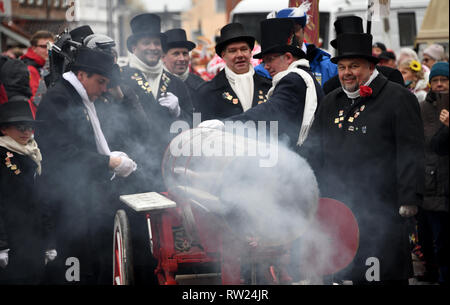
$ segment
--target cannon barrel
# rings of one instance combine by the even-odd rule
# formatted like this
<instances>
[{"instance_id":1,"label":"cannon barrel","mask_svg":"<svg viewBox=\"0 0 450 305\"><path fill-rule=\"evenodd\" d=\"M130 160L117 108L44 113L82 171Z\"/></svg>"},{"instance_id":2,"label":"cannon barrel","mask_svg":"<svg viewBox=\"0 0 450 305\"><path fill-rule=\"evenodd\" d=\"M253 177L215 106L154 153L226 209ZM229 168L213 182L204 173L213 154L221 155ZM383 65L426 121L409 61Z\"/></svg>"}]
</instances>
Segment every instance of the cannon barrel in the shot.
<instances>
[{"instance_id":1,"label":"cannon barrel","mask_svg":"<svg viewBox=\"0 0 450 305\"><path fill-rule=\"evenodd\" d=\"M246 137L221 130L205 128L196 128L184 132L173 139L166 151L162 163L162 171L165 184L170 195L190 204L194 208L199 208L218 217L239 238L256 238L260 245L275 246L287 243L301 236L315 215L319 199L319 191L315 175L306 160L276 141L263 141L250 137Z\"/></svg>"}]
</instances>

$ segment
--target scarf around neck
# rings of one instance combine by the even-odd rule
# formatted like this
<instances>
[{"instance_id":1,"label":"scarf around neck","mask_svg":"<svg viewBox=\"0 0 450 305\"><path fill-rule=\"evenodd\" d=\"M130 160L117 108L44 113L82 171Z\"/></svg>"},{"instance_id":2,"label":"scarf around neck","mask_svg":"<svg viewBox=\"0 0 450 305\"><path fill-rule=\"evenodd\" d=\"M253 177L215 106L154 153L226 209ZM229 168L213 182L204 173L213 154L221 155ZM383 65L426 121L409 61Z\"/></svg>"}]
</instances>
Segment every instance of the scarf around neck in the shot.
<instances>
[{"instance_id":1,"label":"scarf around neck","mask_svg":"<svg viewBox=\"0 0 450 305\"><path fill-rule=\"evenodd\" d=\"M38 147L37 143L34 139L30 139L26 145L23 145L17 142L9 136L0 136L0 146L17 153L21 155L25 155L31 158L37 165L36 173L40 176L42 171L41 166L42 156L39 148Z\"/></svg>"},{"instance_id":2,"label":"scarf around neck","mask_svg":"<svg viewBox=\"0 0 450 305\"><path fill-rule=\"evenodd\" d=\"M242 106L244 112L251 108L253 100L254 88L254 82L253 77L255 72L253 66L249 63L249 70L247 73L239 74L235 73L225 65L225 73L226 77L230 84L233 90L236 94Z\"/></svg>"},{"instance_id":3,"label":"scarf around neck","mask_svg":"<svg viewBox=\"0 0 450 305\"><path fill-rule=\"evenodd\" d=\"M186 81L189 76L189 66L184 73L180 75L170 72L164 64L163 66L164 70L169 73L170 73L175 76L179 78L184 82Z\"/></svg>"},{"instance_id":4,"label":"scarf around neck","mask_svg":"<svg viewBox=\"0 0 450 305\"><path fill-rule=\"evenodd\" d=\"M75 89L80 96L89 116L89 120L93 128L97 150L100 154L109 156L111 153L107 142L102 131L101 127L96 111L94 104L89 98L85 89L74 73L71 71L63 74L63 78L69 82Z\"/></svg>"},{"instance_id":5,"label":"scarf around neck","mask_svg":"<svg viewBox=\"0 0 450 305\"><path fill-rule=\"evenodd\" d=\"M290 73L295 73L299 75L304 81L306 85L306 91L304 111L303 110L302 126L301 126L297 143L297 146L301 146L306 139L313 122L315 113L317 106L317 96L315 84L313 78L308 72L298 67L301 66L309 68L309 62L305 59L301 59L294 62L289 66L287 70L277 73L273 78L272 82L272 86L267 95L269 99L272 95L279 81L283 78Z\"/></svg>"},{"instance_id":6,"label":"scarf around neck","mask_svg":"<svg viewBox=\"0 0 450 305\"><path fill-rule=\"evenodd\" d=\"M343 90L347 97L351 99L355 99L360 97L360 89L356 90L358 91L350 92L348 91L342 87ZM379 74L378 70L375 68L371 76L368 81L363 85L365 86L369 86L371 83Z\"/></svg>"},{"instance_id":7,"label":"scarf around neck","mask_svg":"<svg viewBox=\"0 0 450 305\"><path fill-rule=\"evenodd\" d=\"M130 67L140 70L144 75L149 83L154 97L156 100L158 92L160 81L163 70L163 64L161 60L154 66L150 66L145 63L141 60L134 54L130 54L129 63Z\"/></svg>"}]
</instances>

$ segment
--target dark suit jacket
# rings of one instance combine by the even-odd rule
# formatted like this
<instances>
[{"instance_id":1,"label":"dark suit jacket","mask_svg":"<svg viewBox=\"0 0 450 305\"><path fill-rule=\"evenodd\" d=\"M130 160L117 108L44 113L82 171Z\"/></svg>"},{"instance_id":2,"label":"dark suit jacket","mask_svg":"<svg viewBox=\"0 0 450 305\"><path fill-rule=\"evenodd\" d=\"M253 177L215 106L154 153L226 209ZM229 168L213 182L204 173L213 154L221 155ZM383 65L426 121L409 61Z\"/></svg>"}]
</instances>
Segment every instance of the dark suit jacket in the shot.
<instances>
[{"instance_id":1,"label":"dark suit jacket","mask_svg":"<svg viewBox=\"0 0 450 305\"><path fill-rule=\"evenodd\" d=\"M189 73L189 76L184 83L187 87L189 91L190 97L193 104L194 111L197 112L198 110L198 105L200 101L199 92L198 94L198 89L201 85L205 83L205 82L202 78L197 75L193 73Z\"/></svg>"},{"instance_id":2,"label":"dark suit jacket","mask_svg":"<svg viewBox=\"0 0 450 305\"><path fill-rule=\"evenodd\" d=\"M306 84L301 76L295 73L289 73L279 81L272 95L267 102L254 107L243 113L238 115L232 116L229 120L252 121L256 122L261 121L278 121L278 130L280 135L287 136L291 147L296 145L303 119L303 115L305 103L306 91ZM314 80L317 94L317 102L319 103L323 96L323 92L319 84L308 68L303 70L308 71Z\"/></svg>"},{"instance_id":3,"label":"dark suit jacket","mask_svg":"<svg viewBox=\"0 0 450 305\"><path fill-rule=\"evenodd\" d=\"M200 99L198 106L198 110L202 115L202 121L212 119L223 119L243 112L242 106L227 79L224 70L222 70L210 81L205 83L198 88ZM252 106L253 107L266 101L266 94L272 85L272 81L255 73L253 77L254 81L254 90Z\"/></svg>"},{"instance_id":4,"label":"dark suit jacket","mask_svg":"<svg viewBox=\"0 0 450 305\"><path fill-rule=\"evenodd\" d=\"M98 224L91 218L104 208L103 202L112 173L109 169L109 156L101 155L97 150L94 132L86 110L79 95L73 86L62 78L44 95L37 112L37 120L44 121L36 127L35 136L43 156L42 165L42 174L38 180L38 184L42 198L51 202L55 212L55 223L56 227L58 256L62 258L76 257L80 260L80 264L85 267L81 269L81 278L90 271L90 263L94 260L91 235L97 230L93 228Z\"/></svg>"},{"instance_id":5,"label":"dark suit jacket","mask_svg":"<svg viewBox=\"0 0 450 305\"><path fill-rule=\"evenodd\" d=\"M384 66L376 66L377 70L382 74L389 80L397 83L403 86L404 86L404 80L400 71L399 70ZM338 75L336 75L325 83L324 82L323 89L326 95L335 89L340 87L341 86Z\"/></svg>"}]
</instances>

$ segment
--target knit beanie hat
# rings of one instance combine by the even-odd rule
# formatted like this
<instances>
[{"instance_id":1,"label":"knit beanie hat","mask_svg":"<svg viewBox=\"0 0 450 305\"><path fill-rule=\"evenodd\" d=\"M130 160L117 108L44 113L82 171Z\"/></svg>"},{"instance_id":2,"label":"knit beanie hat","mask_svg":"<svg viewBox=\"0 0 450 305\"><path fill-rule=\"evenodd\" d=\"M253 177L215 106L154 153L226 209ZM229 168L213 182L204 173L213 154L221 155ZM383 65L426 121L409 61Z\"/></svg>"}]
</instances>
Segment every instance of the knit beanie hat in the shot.
<instances>
[{"instance_id":1,"label":"knit beanie hat","mask_svg":"<svg viewBox=\"0 0 450 305\"><path fill-rule=\"evenodd\" d=\"M447 62L436 62L432 67L430 72L429 79L431 81L433 77L438 76L446 76L448 79L449 75L449 63Z\"/></svg>"},{"instance_id":2,"label":"knit beanie hat","mask_svg":"<svg viewBox=\"0 0 450 305\"><path fill-rule=\"evenodd\" d=\"M431 57L435 60L439 61L443 59L445 51L444 50L443 46L442 46L438 44L432 44L424 50L423 54L426 54Z\"/></svg>"}]
</instances>

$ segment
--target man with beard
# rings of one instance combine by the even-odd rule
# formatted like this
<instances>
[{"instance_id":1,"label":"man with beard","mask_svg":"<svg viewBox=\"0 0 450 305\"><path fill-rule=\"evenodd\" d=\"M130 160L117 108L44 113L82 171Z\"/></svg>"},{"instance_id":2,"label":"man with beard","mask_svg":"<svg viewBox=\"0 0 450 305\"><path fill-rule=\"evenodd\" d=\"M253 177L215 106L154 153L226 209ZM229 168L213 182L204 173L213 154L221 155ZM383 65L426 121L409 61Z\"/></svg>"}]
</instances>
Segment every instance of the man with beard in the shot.
<instances>
[{"instance_id":1,"label":"man with beard","mask_svg":"<svg viewBox=\"0 0 450 305\"><path fill-rule=\"evenodd\" d=\"M363 33L363 27L362 18L357 16L348 16L337 19L334 23L334 25L336 32L336 37L344 33ZM376 68L378 71L391 81L395 82L403 86L404 84L404 80L400 71L395 68L389 67L387 66L377 65ZM341 87L339 75L335 75L323 84L323 89L326 95L327 94L336 89ZM330 42L332 47L336 48L336 38Z\"/></svg>"},{"instance_id":2,"label":"man with beard","mask_svg":"<svg viewBox=\"0 0 450 305\"><path fill-rule=\"evenodd\" d=\"M197 107L199 100L197 96L197 88L205 82L201 77L189 71L190 56L189 52L196 47L195 43L187 40L186 33L183 29L172 29L165 32L167 38L166 42L163 46L164 56L163 54L164 69L181 79L186 85L189 90L191 100L195 110Z\"/></svg>"},{"instance_id":3,"label":"man with beard","mask_svg":"<svg viewBox=\"0 0 450 305\"><path fill-rule=\"evenodd\" d=\"M322 197L334 198L347 204L356 217L359 227L359 245L357 253L351 264L339 273L334 275L335 279L352 280L354 284L396 284L407 285L412 273L412 265L408 234L408 222L406 218L414 215L423 198L423 186L424 140L419 105L414 95L402 86L389 81L374 68L379 59L372 55L372 38L371 34L353 33L345 33L338 36L336 43L337 55L332 61L337 63L341 88L334 90L325 97L319 107L310 133L307 140L300 151L309 161L317 176Z\"/></svg>"},{"instance_id":4,"label":"man with beard","mask_svg":"<svg viewBox=\"0 0 450 305\"><path fill-rule=\"evenodd\" d=\"M266 95L272 83L266 78L255 73L254 69L250 62L255 41L255 38L247 34L241 23L232 23L225 26L221 29L221 35L215 47L216 53L224 60L226 64L225 68L221 71L210 81L205 83L199 87L199 91L200 101L198 105L198 109L202 116L202 120L219 119L242 113L257 105L267 101Z\"/></svg>"}]
</instances>

